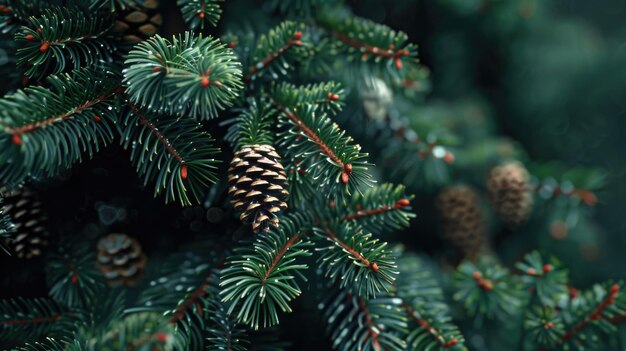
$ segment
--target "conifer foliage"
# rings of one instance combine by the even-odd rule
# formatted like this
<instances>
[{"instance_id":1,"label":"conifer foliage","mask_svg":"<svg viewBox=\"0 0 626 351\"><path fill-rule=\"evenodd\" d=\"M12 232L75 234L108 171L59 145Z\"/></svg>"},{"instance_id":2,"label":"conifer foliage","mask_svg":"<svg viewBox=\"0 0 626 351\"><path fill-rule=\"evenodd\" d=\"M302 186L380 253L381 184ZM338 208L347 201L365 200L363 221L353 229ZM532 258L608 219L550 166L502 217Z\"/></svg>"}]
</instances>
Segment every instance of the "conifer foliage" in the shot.
<instances>
[{"instance_id":1,"label":"conifer foliage","mask_svg":"<svg viewBox=\"0 0 626 351\"><path fill-rule=\"evenodd\" d=\"M454 149L460 139L443 131L449 121L430 128L423 115L406 122L424 98L417 87L427 85L426 69L417 60L417 48L406 33L355 15L343 1L311 0L269 1L258 9L218 0L180 0L159 6L157 1L105 0L66 1L0 0L0 29L8 36L14 69L22 76L0 100L0 255L39 256L47 291L35 297L14 296L0 300L0 348L22 350L287 350L297 336L282 337L301 326L284 326L290 312L318 326L328 347L338 351L465 350L478 348L476 329L491 323L516 324L515 340L520 350L587 350L618 345L618 325L626 320L626 286L613 280L582 291L572 288L565 265L555 257L533 250L512 267L505 267L489 247L491 227L481 205L481 185L458 185L493 164L495 156L465 150L456 169ZM40 206L12 197L13 192L33 186L32 198L46 187L68 186L68 176L80 162L89 168L96 153L115 148L115 143L139 176L136 188L153 193L158 204L182 216L170 219L177 233L168 233L169 227L146 233L118 234L131 222L161 222L153 205L114 200L112 205L85 193L85 203L96 202L98 223L91 223L89 205L64 203L60 211L73 214L73 222L48 221ZM491 171L486 191L508 232L545 219L533 211L534 198L543 194L542 207L553 220L564 211L595 205L594 186L585 186L585 171L578 173L579 186L564 178L562 185L531 183L533 168L510 162ZM443 237L464 260L439 265L415 246L401 243L427 235L412 225L432 209L439 209ZM158 10L175 7L181 28L173 35L157 33L172 15ZM233 20L236 11L267 19L252 29ZM372 120L364 120L364 100L385 100ZM43 252L41 233L50 231L50 245ZM377 99L371 86L383 86L387 96ZM202 213L210 208L221 215L206 220ZM191 218L192 239L180 223ZM125 206L146 206L146 211L126 211ZM566 219L579 218L566 211ZM92 174L108 172L97 167Z\"/></svg>"}]
</instances>

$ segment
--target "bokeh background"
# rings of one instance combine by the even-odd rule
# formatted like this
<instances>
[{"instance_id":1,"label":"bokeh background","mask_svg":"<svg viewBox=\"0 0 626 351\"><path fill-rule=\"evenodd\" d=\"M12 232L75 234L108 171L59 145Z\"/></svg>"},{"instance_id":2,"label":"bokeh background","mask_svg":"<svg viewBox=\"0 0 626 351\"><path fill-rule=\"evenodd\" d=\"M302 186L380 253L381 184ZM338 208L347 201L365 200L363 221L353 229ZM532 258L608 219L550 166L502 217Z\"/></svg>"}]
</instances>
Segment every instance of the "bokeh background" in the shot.
<instances>
[{"instance_id":1,"label":"bokeh background","mask_svg":"<svg viewBox=\"0 0 626 351\"><path fill-rule=\"evenodd\" d=\"M387 1L363 0L352 2L356 13L407 32L414 42L418 43L420 60L431 70L431 92L427 98L449 109L453 106L459 114L471 115L472 109L479 109L484 116L472 128L481 129L487 124L497 132L518 141L533 161L545 162L560 161L565 169L582 166L598 168L605 177L604 185L598 195L599 201L590 217L564 235L550 235L549 228L535 228L542 233L515 233L504 246L528 246L533 244L560 257L573 267L571 272L574 283L585 285L603 278L626 278L626 218L623 203L626 198L626 58L626 0L455 0Z\"/></svg>"},{"instance_id":2,"label":"bokeh background","mask_svg":"<svg viewBox=\"0 0 626 351\"><path fill-rule=\"evenodd\" d=\"M534 174L567 174L581 169L587 183L593 183L598 202L592 206L534 217L527 225L512 233L498 227L492 234L494 249L507 265L535 247L560 257L570 269L573 286L583 288L607 279L626 279L626 94L626 0L346 0L358 15L408 33L411 42L418 44L420 61L430 72L425 93L414 97L421 102L410 124L421 125L425 120L436 124L442 121L461 137L477 145L483 139L487 145L512 146ZM230 232L207 218L208 210L201 207L182 210L174 205L166 206L143 187L121 146L113 145L96 157L58 178L41 185L40 190L55 232L96 238L109 232L127 232L139 238L146 252L158 252L201 235ZM439 237L434 200L440 186L424 187L406 184L416 196L414 206L418 216L409 230L397 238L415 251L429 254L438 263L446 246ZM284 336L295 344L293 350L328 350L329 346L319 322L315 304L305 298L294 301L296 313L284 316ZM2 286L11 288L0 291L0 297L35 297L47 291L43 268L21 267L19 260L0 262ZM256 22L267 5L263 0L228 0L221 23L266 29L273 24ZM173 1L162 0L165 17L162 35L167 36L184 31L184 25ZM207 197L207 203L223 201L223 189L217 189ZM469 174L470 181L484 185L484 178ZM14 64L0 56L0 70ZM215 124L210 131L215 136L225 131ZM459 156L473 154L461 147L457 150ZM2 91L13 89L0 78ZM302 311L310 312L311 320L302 320ZM367 140L356 139L367 148ZM155 253L150 260L159 260ZM239 239L236 232L231 241Z\"/></svg>"}]
</instances>

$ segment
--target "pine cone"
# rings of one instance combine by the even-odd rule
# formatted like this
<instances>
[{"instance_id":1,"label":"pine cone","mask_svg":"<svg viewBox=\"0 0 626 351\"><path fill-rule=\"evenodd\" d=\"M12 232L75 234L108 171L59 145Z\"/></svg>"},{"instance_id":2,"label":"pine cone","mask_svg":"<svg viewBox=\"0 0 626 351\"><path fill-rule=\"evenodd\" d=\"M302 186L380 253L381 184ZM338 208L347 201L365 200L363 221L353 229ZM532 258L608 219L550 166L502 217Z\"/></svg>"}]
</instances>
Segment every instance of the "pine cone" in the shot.
<instances>
[{"instance_id":1,"label":"pine cone","mask_svg":"<svg viewBox=\"0 0 626 351\"><path fill-rule=\"evenodd\" d=\"M491 202L496 212L505 223L512 227L518 226L525 222L531 214L533 205L533 195L531 187L529 183L529 175L526 169L521 163L514 162L494 167L491 171L487 181L487 188Z\"/></svg>"},{"instance_id":2,"label":"pine cone","mask_svg":"<svg viewBox=\"0 0 626 351\"><path fill-rule=\"evenodd\" d=\"M28 259L42 255L44 247L48 244L49 233L44 225L47 220L47 215L43 209L43 205L36 194L29 190L24 188L20 188L12 191L0 190L4 197L4 201L1 212L8 216L13 225L13 232L10 239L5 239L10 252L14 253L19 258L24 258Z\"/></svg>"},{"instance_id":3,"label":"pine cone","mask_svg":"<svg viewBox=\"0 0 626 351\"><path fill-rule=\"evenodd\" d=\"M127 6L120 6L114 28L115 31L122 33L124 39L130 42L139 42L149 38L157 33L159 28L162 23L162 17L158 10L159 8L159 2L156 0L133 1Z\"/></svg>"},{"instance_id":4,"label":"pine cone","mask_svg":"<svg viewBox=\"0 0 626 351\"><path fill-rule=\"evenodd\" d=\"M244 223L252 223L253 231L258 232L259 230L268 231L269 225L278 226L279 221L276 214L287 207L286 200L288 196L285 171L280 161L280 157L271 145L253 145L243 147L240 151L236 152L229 169L229 193L232 197L231 203L236 210L242 211L240 218Z\"/></svg>"},{"instance_id":5,"label":"pine cone","mask_svg":"<svg viewBox=\"0 0 626 351\"><path fill-rule=\"evenodd\" d=\"M97 264L98 269L102 272L110 286L119 286L121 285L132 286L137 278L140 277L147 263L147 257L142 251L141 247L137 240L124 234L118 234L114 233L100 239L98 243Z\"/></svg>"},{"instance_id":6,"label":"pine cone","mask_svg":"<svg viewBox=\"0 0 626 351\"><path fill-rule=\"evenodd\" d=\"M437 203L443 223L443 236L454 245L458 252L465 258L474 259L484 247L486 235L485 220L481 210L478 196L473 189L465 185L455 185L443 189L438 196Z\"/></svg>"}]
</instances>

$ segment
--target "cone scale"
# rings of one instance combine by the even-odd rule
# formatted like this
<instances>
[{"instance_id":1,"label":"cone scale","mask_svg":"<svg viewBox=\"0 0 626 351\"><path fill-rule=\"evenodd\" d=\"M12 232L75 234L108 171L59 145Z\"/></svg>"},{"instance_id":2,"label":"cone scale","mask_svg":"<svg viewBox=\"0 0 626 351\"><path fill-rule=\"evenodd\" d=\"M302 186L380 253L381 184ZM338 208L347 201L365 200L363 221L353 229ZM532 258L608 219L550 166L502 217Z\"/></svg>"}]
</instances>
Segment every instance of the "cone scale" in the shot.
<instances>
[{"instance_id":1,"label":"cone scale","mask_svg":"<svg viewBox=\"0 0 626 351\"><path fill-rule=\"evenodd\" d=\"M229 192L234 209L241 212L240 219L245 223L251 223L254 232L269 231L270 225L277 228L279 221L277 214L288 207L286 201L288 195L285 170L280 162L280 157L271 145L252 145L242 147L240 151L236 152L228 170Z\"/></svg>"}]
</instances>

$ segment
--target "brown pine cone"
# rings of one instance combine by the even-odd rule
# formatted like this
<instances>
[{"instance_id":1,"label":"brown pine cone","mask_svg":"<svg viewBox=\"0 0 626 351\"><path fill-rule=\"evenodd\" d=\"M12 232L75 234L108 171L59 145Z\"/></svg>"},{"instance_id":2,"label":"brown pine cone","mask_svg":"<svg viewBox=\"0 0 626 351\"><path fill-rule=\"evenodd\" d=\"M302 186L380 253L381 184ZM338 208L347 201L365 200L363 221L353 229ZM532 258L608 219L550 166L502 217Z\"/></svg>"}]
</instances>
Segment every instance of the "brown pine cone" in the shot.
<instances>
[{"instance_id":1,"label":"brown pine cone","mask_svg":"<svg viewBox=\"0 0 626 351\"><path fill-rule=\"evenodd\" d=\"M144 0L142 1L132 1L128 6L121 4L117 10L117 19L114 26L114 30L121 33L124 39L130 42L139 42L147 39L157 33L162 23L162 17L159 11L159 1L155 0Z\"/></svg>"},{"instance_id":2,"label":"brown pine cone","mask_svg":"<svg viewBox=\"0 0 626 351\"><path fill-rule=\"evenodd\" d=\"M513 162L494 167L491 171L487 180L487 187L491 203L499 217L508 225L512 227L516 227L524 223L529 217L532 211L533 203L533 193L529 181L529 173L521 163Z\"/></svg>"},{"instance_id":3,"label":"brown pine cone","mask_svg":"<svg viewBox=\"0 0 626 351\"><path fill-rule=\"evenodd\" d=\"M43 249L48 245L48 241L49 233L45 226L47 219L47 215L43 209L43 205L35 193L25 188L16 189L9 192L5 189L0 190L4 199L2 206L1 212L8 217L13 224L13 231L8 239L3 239L10 253L14 253L19 258L24 258L28 259L39 256L43 253Z\"/></svg>"},{"instance_id":4,"label":"brown pine cone","mask_svg":"<svg viewBox=\"0 0 626 351\"><path fill-rule=\"evenodd\" d=\"M288 196L285 171L280 161L280 157L271 145L252 145L243 147L240 151L236 152L229 169L229 194L232 198L231 203L236 210L241 211L240 219L245 223L252 223L253 232L268 231L270 224L277 227L279 222L276 214L287 207L286 200Z\"/></svg>"},{"instance_id":5,"label":"brown pine cone","mask_svg":"<svg viewBox=\"0 0 626 351\"><path fill-rule=\"evenodd\" d=\"M438 196L437 201L437 206L439 210L442 221L443 233L444 238L449 241L463 258L475 259L482 250L486 243L486 230L485 219L480 207L479 197L473 189L465 185L455 185L443 189Z\"/></svg>"},{"instance_id":6,"label":"brown pine cone","mask_svg":"<svg viewBox=\"0 0 626 351\"><path fill-rule=\"evenodd\" d=\"M100 239L98 243L97 264L98 269L102 272L110 286L121 286L119 285L133 286L136 280L142 274L147 262L147 257L142 251L141 247L137 240L126 235L114 233Z\"/></svg>"}]
</instances>

